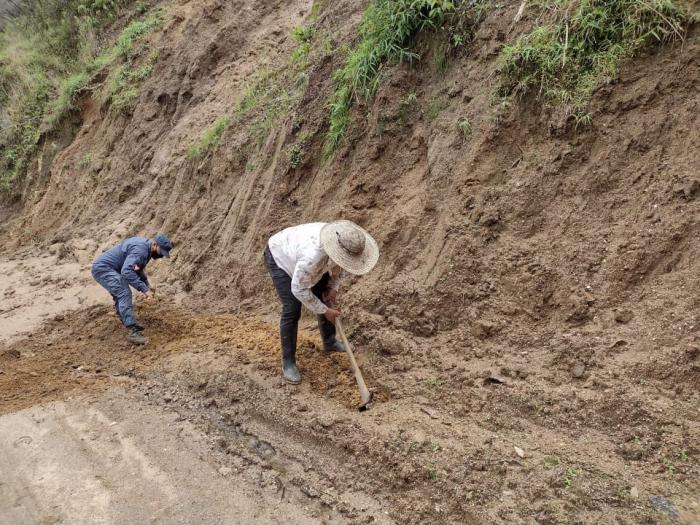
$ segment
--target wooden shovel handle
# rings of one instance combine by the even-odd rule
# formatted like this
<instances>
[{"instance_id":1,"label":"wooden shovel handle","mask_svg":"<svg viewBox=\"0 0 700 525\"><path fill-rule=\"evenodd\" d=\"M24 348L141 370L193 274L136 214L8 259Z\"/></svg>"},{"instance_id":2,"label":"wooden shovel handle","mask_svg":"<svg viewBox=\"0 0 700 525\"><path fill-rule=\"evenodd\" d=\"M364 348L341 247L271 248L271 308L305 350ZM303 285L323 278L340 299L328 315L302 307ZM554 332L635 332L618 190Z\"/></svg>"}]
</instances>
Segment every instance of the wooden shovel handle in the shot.
<instances>
[{"instance_id":1,"label":"wooden shovel handle","mask_svg":"<svg viewBox=\"0 0 700 525\"><path fill-rule=\"evenodd\" d=\"M362 405L366 405L371 399L371 395L364 381L363 377L355 359L351 346L346 336L340 319L336 319L335 325L337 330L337 332L346 348L355 377L360 393Z\"/></svg>"}]
</instances>

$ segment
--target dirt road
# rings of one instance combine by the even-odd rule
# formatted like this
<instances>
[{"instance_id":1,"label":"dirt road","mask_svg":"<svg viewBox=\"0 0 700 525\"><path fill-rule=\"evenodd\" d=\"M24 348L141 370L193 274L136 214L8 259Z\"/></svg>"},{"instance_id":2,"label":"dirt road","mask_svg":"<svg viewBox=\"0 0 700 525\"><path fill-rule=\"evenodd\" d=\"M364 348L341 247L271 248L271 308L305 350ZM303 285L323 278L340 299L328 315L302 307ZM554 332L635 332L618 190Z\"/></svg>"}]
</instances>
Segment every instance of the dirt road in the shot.
<instances>
[{"instance_id":1,"label":"dirt road","mask_svg":"<svg viewBox=\"0 0 700 525\"><path fill-rule=\"evenodd\" d=\"M50 254L1 261L0 302L4 347L0 346L0 512L0 522L16 525L44 523L88 524L185 523L229 524L274 523L336 523L344 521L338 510L371 519L376 523L393 523L376 500L365 493L349 494L350 502L341 501L337 493L321 494L302 481L313 477L298 461L236 425L222 425L219 419L173 402L172 384L167 377L184 362L197 359L201 350L192 334L214 329L232 330L242 335L237 343L257 347L266 344L266 352L274 353L274 330L263 323L249 322L237 328L230 317L193 318L173 304L141 304L137 309L150 327L151 344L144 349L125 344L123 329L116 323L107 294L88 279L85 264L63 263ZM163 392L154 399L153 390Z\"/></svg>"},{"instance_id":2,"label":"dirt road","mask_svg":"<svg viewBox=\"0 0 700 525\"><path fill-rule=\"evenodd\" d=\"M220 467L210 458L208 437L173 411L150 406L139 398L116 389L94 398L50 403L0 417L0 471L4 472L0 490L0 523L19 525L45 523L87 524L194 523L223 524L324 523L333 515L323 514L303 500L286 496L281 484L261 487L256 477L263 471Z\"/></svg>"},{"instance_id":3,"label":"dirt road","mask_svg":"<svg viewBox=\"0 0 700 525\"><path fill-rule=\"evenodd\" d=\"M7 305L22 304L22 315L45 322L26 335L24 323L3 324L6 341L0 344L0 470L5 473L0 488L0 523L448 523L452 524L569 523L698 523L700 514L697 450L700 422L696 393L686 387L674 395L649 395L649 386L619 373L563 381L545 373L548 355L511 358L511 369L474 356L467 367L436 358L431 368L397 368L396 362L378 357L368 361L360 334L354 334L368 383L375 393L374 407L362 414L355 409L359 398L345 355L324 356L309 323L301 335L298 361L305 381L296 388L280 379L277 326L252 317L194 312L170 300L137 303L137 313L147 328L150 344L137 348L127 344L107 296L84 278L84 265L61 285L48 278L26 290L14 277L1 285L18 291L0 296L5 321L18 314ZM692 381L692 355L675 368L679 386ZM48 273L71 271L52 258L41 259ZM621 370L625 353L613 345L614 370ZM82 305L51 298L66 295L87 297ZM48 315L34 315L48 301L55 309ZM2 268L16 268L13 261L3 260Z\"/></svg>"},{"instance_id":4,"label":"dirt road","mask_svg":"<svg viewBox=\"0 0 700 525\"><path fill-rule=\"evenodd\" d=\"M25 257L18 255L12 260L0 260L0 341L8 342L39 327L45 321L63 315L68 311L84 306L93 305L104 299L103 289L91 279L88 266L74 260L66 261L59 258L57 254L45 253Z\"/></svg>"}]
</instances>

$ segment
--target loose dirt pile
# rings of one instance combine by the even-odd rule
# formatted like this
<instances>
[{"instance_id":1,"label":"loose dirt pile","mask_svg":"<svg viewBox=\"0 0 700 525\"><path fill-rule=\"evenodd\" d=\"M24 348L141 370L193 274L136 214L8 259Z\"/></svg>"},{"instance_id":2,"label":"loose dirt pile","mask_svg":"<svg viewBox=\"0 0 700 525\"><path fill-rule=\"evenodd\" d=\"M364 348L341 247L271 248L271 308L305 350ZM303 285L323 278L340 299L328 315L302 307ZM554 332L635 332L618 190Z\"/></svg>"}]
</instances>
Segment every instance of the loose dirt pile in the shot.
<instances>
[{"instance_id":1,"label":"loose dirt pile","mask_svg":"<svg viewBox=\"0 0 700 525\"><path fill-rule=\"evenodd\" d=\"M77 311L46 323L41 332L2 348L0 383L0 413L26 408L41 402L64 398L72 393L109 387L111 379L126 380L154 367L173 354L198 353L205 349L221 353L243 352L243 363L276 379L279 374L279 335L275 326L254 319L231 315L197 316L190 311L170 305L143 302L140 309L140 321L148 328L149 344L143 348L135 347L126 341L125 334L111 308L100 305ZM308 372L309 392L336 400L349 409L360 402L353 376L347 369L344 356L324 355L316 339L302 335L299 342L299 368ZM385 400L386 394L379 389L377 400Z\"/></svg>"}]
</instances>

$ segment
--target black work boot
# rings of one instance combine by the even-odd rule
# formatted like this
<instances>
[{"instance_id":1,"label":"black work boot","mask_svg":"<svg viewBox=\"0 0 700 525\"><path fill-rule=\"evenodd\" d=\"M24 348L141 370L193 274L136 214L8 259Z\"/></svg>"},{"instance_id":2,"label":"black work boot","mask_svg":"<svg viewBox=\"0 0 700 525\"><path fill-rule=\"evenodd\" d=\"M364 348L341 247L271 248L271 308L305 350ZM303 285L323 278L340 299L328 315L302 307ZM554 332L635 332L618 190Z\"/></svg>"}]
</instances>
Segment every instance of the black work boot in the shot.
<instances>
[{"instance_id":1,"label":"black work boot","mask_svg":"<svg viewBox=\"0 0 700 525\"><path fill-rule=\"evenodd\" d=\"M338 352L346 352L345 346L336 338L336 330L334 324L327 320L324 315L318 315L318 324L323 343L323 350L325 353Z\"/></svg>"},{"instance_id":2,"label":"black work boot","mask_svg":"<svg viewBox=\"0 0 700 525\"><path fill-rule=\"evenodd\" d=\"M147 343L148 339L143 335L141 326L136 325L129 328L129 333L127 337L128 341L134 344L143 345Z\"/></svg>"},{"instance_id":3,"label":"black work boot","mask_svg":"<svg viewBox=\"0 0 700 525\"><path fill-rule=\"evenodd\" d=\"M282 359L282 369L284 379L289 383L295 385L301 383L301 374L297 368L295 360L296 346L296 333L281 333ZM290 330L290 332L294 332L294 330Z\"/></svg>"},{"instance_id":4,"label":"black work boot","mask_svg":"<svg viewBox=\"0 0 700 525\"><path fill-rule=\"evenodd\" d=\"M301 376L296 365L294 357L283 357L282 362L283 377L288 383L296 385L301 383Z\"/></svg>"}]
</instances>

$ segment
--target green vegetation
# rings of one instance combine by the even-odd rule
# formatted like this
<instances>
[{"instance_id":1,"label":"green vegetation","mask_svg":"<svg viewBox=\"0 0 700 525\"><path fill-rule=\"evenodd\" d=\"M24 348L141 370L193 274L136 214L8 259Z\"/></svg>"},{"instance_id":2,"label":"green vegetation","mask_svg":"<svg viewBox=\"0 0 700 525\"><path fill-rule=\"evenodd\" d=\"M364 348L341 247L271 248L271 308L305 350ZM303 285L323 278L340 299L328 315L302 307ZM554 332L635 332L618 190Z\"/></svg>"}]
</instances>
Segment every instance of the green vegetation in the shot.
<instances>
[{"instance_id":1,"label":"green vegetation","mask_svg":"<svg viewBox=\"0 0 700 525\"><path fill-rule=\"evenodd\" d=\"M278 73L267 70L262 72L253 79L248 86L243 96L237 105L235 113L242 116L260 109L265 116L277 116L282 113L290 107L288 102L289 94L283 84L283 80Z\"/></svg>"},{"instance_id":2,"label":"green vegetation","mask_svg":"<svg viewBox=\"0 0 700 525\"><path fill-rule=\"evenodd\" d=\"M58 89L58 96L49 106L49 111L47 117L47 124L52 129L64 115L74 108L74 104L76 100L78 93L86 87L90 80L90 76L85 72L80 72L69 77L62 81Z\"/></svg>"},{"instance_id":3,"label":"green vegetation","mask_svg":"<svg viewBox=\"0 0 700 525\"><path fill-rule=\"evenodd\" d=\"M299 143L294 143L290 148L288 154L288 158L290 167L294 169L298 168L302 163L304 159L304 151L303 144Z\"/></svg>"},{"instance_id":4,"label":"green vegetation","mask_svg":"<svg viewBox=\"0 0 700 525\"><path fill-rule=\"evenodd\" d=\"M454 13L447 28L448 32L448 44L454 50L463 47L473 40L475 30L485 17L490 13L501 8L499 4L494 3L489 0L475 0L472 2L456 2Z\"/></svg>"},{"instance_id":5,"label":"green vegetation","mask_svg":"<svg viewBox=\"0 0 700 525\"><path fill-rule=\"evenodd\" d=\"M390 60L412 60L419 57L406 47L412 37L418 32L426 28L439 26L448 14L455 9L453 3L445 0L374 0L364 12L359 31L360 40L347 56L343 67L335 72L333 79L334 89L329 101L330 113L330 127L326 137L325 150L327 156L337 149L350 121L350 109L353 98L361 97L368 98L372 96L378 87L381 77L381 70L384 63Z\"/></svg>"},{"instance_id":6,"label":"green vegetation","mask_svg":"<svg viewBox=\"0 0 700 525\"><path fill-rule=\"evenodd\" d=\"M564 477L564 484L567 489L571 488L575 479L578 475L578 471L572 467L568 467L565 472Z\"/></svg>"},{"instance_id":7,"label":"green vegetation","mask_svg":"<svg viewBox=\"0 0 700 525\"><path fill-rule=\"evenodd\" d=\"M85 56L91 55L96 46L94 32L107 16L94 17L91 13L102 10L94 3L86 3L30 0L22 5L22 15L8 23L0 35L0 185L4 191L10 189L14 180L24 172L47 121L55 120L48 117L49 112L55 113L72 107L75 91L84 87L85 81L76 65ZM78 10L86 13L79 17Z\"/></svg>"},{"instance_id":8,"label":"green vegetation","mask_svg":"<svg viewBox=\"0 0 700 525\"><path fill-rule=\"evenodd\" d=\"M545 467L550 468L557 466L561 463L560 458L556 456L545 456L543 461L545 466Z\"/></svg>"},{"instance_id":9,"label":"green vegetation","mask_svg":"<svg viewBox=\"0 0 700 525\"><path fill-rule=\"evenodd\" d=\"M398 118L403 122L406 120L412 107L414 107L417 101L417 94L414 92L410 92L399 101L398 108Z\"/></svg>"},{"instance_id":10,"label":"green vegetation","mask_svg":"<svg viewBox=\"0 0 700 525\"><path fill-rule=\"evenodd\" d=\"M424 116L428 122L434 122L438 118L440 114L447 106L447 101L442 98L438 96L433 98L428 104L424 112Z\"/></svg>"},{"instance_id":11,"label":"green vegetation","mask_svg":"<svg viewBox=\"0 0 700 525\"><path fill-rule=\"evenodd\" d=\"M399 103L399 106L401 109L408 108L415 104L417 100L417 95L415 92L411 92L401 99Z\"/></svg>"},{"instance_id":12,"label":"green vegetation","mask_svg":"<svg viewBox=\"0 0 700 525\"><path fill-rule=\"evenodd\" d=\"M308 56L312 46L311 42L314 36L315 31L311 27L297 26L292 30L292 37L298 44L298 48L291 54L291 62L294 64L304 61Z\"/></svg>"},{"instance_id":13,"label":"green vegetation","mask_svg":"<svg viewBox=\"0 0 700 525\"><path fill-rule=\"evenodd\" d=\"M80 94L87 90L98 73L119 59L131 62L135 57L135 44L140 37L161 24L163 13L157 12L146 19L132 22L121 34L113 47L101 53L98 34L112 21L118 9L125 6L128 0L28 0L22 15L7 25L0 35L0 189L8 191L25 172L42 135L55 129L66 114L74 109ZM124 105L136 96L126 91L115 96L118 103ZM144 77L145 69L126 77L133 81L130 90L138 83L135 79Z\"/></svg>"},{"instance_id":14,"label":"green vegetation","mask_svg":"<svg viewBox=\"0 0 700 525\"><path fill-rule=\"evenodd\" d=\"M94 73L118 59L124 60L111 76L105 87L108 101L112 110L126 114L130 114L134 107L138 98L140 85L152 74L153 68L158 56L157 52L150 53L142 65L138 66L135 63L139 55L145 52L147 48L146 44L137 45L142 37L162 25L163 19L163 11L156 11L152 16L142 20L136 20L127 26L118 38L115 45L106 53L97 58L88 69Z\"/></svg>"},{"instance_id":15,"label":"green vegetation","mask_svg":"<svg viewBox=\"0 0 700 525\"><path fill-rule=\"evenodd\" d=\"M78 163L78 168L84 171L88 169L91 165L93 160L93 156L91 152L86 152L88 153L83 154L80 159Z\"/></svg>"},{"instance_id":16,"label":"green vegetation","mask_svg":"<svg viewBox=\"0 0 700 525\"><path fill-rule=\"evenodd\" d=\"M295 169L302 165L306 156L306 145L310 138L310 134L307 131L300 133L296 143L295 143L289 148L288 153L289 166L293 169Z\"/></svg>"},{"instance_id":17,"label":"green vegetation","mask_svg":"<svg viewBox=\"0 0 700 525\"><path fill-rule=\"evenodd\" d=\"M444 385L446 382L443 378L439 377L436 377L425 380L425 384L429 387L432 388L438 388Z\"/></svg>"},{"instance_id":18,"label":"green vegetation","mask_svg":"<svg viewBox=\"0 0 700 525\"><path fill-rule=\"evenodd\" d=\"M111 109L117 111L127 114L131 113L134 107L138 97L140 84L152 74L154 64L157 59L157 54L154 53L149 56L144 65L135 68L131 61L126 62L119 67L112 76L106 87Z\"/></svg>"},{"instance_id":19,"label":"green vegetation","mask_svg":"<svg viewBox=\"0 0 700 525\"><path fill-rule=\"evenodd\" d=\"M203 158L208 152L215 149L225 128L235 122L236 126L246 129L249 137L253 138L259 146L277 121L291 111L301 98L306 88L308 77L306 70L310 65L314 55L314 51L311 43L317 33L313 27L297 26L292 31L291 37L300 45L292 54L287 65L278 70L264 69L257 73L248 83L242 96L237 102L230 115L222 115L199 141L191 146L188 151L188 158L193 159ZM292 146L288 152L290 167L295 168L303 163L305 141L309 138L302 134L298 142ZM257 170L257 163L249 159L245 171ZM304 122L300 121L294 126L297 131Z\"/></svg>"},{"instance_id":20,"label":"green vegetation","mask_svg":"<svg viewBox=\"0 0 700 525\"><path fill-rule=\"evenodd\" d=\"M269 72L263 72L250 84L236 110L236 115L244 117L255 113L251 130L259 141L263 140L263 135L271 128L276 119L291 109L292 105L289 93L276 78L274 74Z\"/></svg>"},{"instance_id":21,"label":"green vegetation","mask_svg":"<svg viewBox=\"0 0 700 525\"><path fill-rule=\"evenodd\" d=\"M239 121L247 120L251 136L260 144L272 127L282 116L287 115L298 102L305 91L309 76L302 69L288 67L276 71L264 70L251 80L234 110L234 118Z\"/></svg>"},{"instance_id":22,"label":"green vegetation","mask_svg":"<svg viewBox=\"0 0 700 525\"><path fill-rule=\"evenodd\" d=\"M323 6L322 6L320 1L316 0L313 1L311 12L311 20L315 23L320 15Z\"/></svg>"},{"instance_id":23,"label":"green vegetation","mask_svg":"<svg viewBox=\"0 0 700 525\"><path fill-rule=\"evenodd\" d=\"M438 74L444 75L447 71L449 67L449 58L448 53L449 49L447 46L441 45L436 48L433 53L433 68Z\"/></svg>"},{"instance_id":24,"label":"green vegetation","mask_svg":"<svg viewBox=\"0 0 700 525\"><path fill-rule=\"evenodd\" d=\"M219 144L222 135L227 126L230 124L231 118L227 116L220 116L213 124L202 136L199 141L198 141L189 148L187 156L190 160L195 160L203 158L207 153L214 150Z\"/></svg>"},{"instance_id":25,"label":"green vegetation","mask_svg":"<svg viewBox=\"0 0 700 525\"><path fill-rule=\"evenodd\" d=\"M458 123L459 128L462 133L464 139L470 138L472 131L472 127L471 123L468 118L464 117L464 118L460 119Z\"/></svg>"},{"instance_id":26,"label":"green vegetation","mask_svg":"<svg viewBox=\"0 0 700 525\"><path fill-rule=\"evenodd\" d=\"M675 0L551 0L555 3L544 6L554 14L554 22L536 28L502 51L503 64L500 94L506 96L534 93L553 105L562 105L580 123L588 123L587 106L594 89L616 77L622 63L642 53L652 45L682 39L690 19L688 11Z\"/></svg>"}]
</instances>

